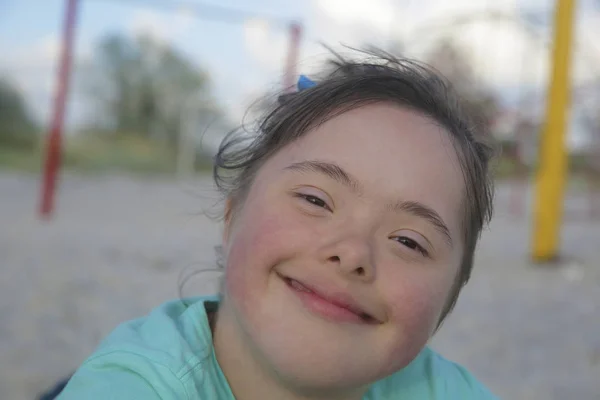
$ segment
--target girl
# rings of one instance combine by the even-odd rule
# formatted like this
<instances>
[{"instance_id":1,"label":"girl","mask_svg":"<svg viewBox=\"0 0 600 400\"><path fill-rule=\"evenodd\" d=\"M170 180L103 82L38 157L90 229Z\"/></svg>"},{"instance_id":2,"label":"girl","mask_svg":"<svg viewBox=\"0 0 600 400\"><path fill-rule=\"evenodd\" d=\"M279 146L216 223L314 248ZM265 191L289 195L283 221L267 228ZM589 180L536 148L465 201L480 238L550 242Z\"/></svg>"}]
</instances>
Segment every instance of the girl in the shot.
<instances>
[{"instance_id":1,"label":"girl","mask_svg":"<svg viewBox=\"0 0 600 400\"><path fill-rule=\"evenodd\" d=\"M169 302L145 317L119 326L74 375L59 399L275 399L279 400L350 399L493 399L492 395L464 369L429 350L426 344L454 306L463 285L469 280L478 236L492 214L492 187L487 173L492 150L483 141L447 84L431 70L415 63L372 53L368 59L357 61L336 58L316 83L301 77L298 93L286 96L262 122L255 137L231 135L225 139L215 159L214 180L226 197L222 251L225 266L223 291L218 297Z\"/></svg>"}]
</instances>

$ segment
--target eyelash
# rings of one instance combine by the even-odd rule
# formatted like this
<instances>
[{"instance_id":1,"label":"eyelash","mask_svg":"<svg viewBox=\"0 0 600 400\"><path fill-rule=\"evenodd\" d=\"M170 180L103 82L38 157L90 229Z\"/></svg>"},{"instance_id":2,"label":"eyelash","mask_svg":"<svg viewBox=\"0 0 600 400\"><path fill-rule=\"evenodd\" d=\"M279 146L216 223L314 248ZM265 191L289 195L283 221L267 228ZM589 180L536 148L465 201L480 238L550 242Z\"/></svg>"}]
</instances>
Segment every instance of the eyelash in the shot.
<instances>
[{"instance_id":1,"label":"eyelash","mask_svg":"<svg viewBox=\"0 0 600 400\"><path fill-rule=\"evenodd\" d=\"M428 251L414 240L410 238L404 236L400 236L398 237L394 237L392 238L404 246L410 249L418 252L422 255L426 257L430 256L429 255Z\"/></svg>"},{"instance_id":2,"label":"eyelash","mask_svg":"<svg viewBox=\"0 0 600 400\"><path fill-rule=\"evenodd\" d=\"M418 252L425 257L429 257L429 254L427 250L417 242L414 240L405 236L400 236L396 237L391 238L397 241L397 242L410 249ZM331 211L331 209L324 200L318 197L318 196L301 193L295 193L295 197L296 196L311 204L311 205Z\"/></svg>"},{"instance_id":3,"label":"eyelash","mask_svg":"<svg viewBox=\"0 0 600 400\"><path fill-rule=\"evenodd\" d=\"M328 204L322 199L317 196L301 193L296 193L295 195L300 198L304 200L312 205L325 209L329 211L332 211Z\"/></svg>"}]
</instances>

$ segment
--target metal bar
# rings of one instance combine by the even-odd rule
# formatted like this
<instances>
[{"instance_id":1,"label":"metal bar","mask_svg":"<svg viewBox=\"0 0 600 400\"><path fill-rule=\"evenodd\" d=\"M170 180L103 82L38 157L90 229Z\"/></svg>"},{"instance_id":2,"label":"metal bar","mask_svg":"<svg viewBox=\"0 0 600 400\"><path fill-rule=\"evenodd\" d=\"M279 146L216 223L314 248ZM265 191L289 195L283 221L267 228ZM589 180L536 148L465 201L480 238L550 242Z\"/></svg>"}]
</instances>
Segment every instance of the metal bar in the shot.
<instances>
[{"instance_id":1,"label":"metal bar","mask_svg":"<svg viewBox=\"0 0 600 400\"><path fill-rule=\"evenodd\" d=\"M558 0L555 12L555 28L552 61L552 70L546 110L546 119L542 137L535 183L535 200L533 214L534 219L533 224L532 257L535 262L546 262L558 259L560 230L563 211L565 181L568 165L568 158L565 140L568 118L568 110L570 106L570 76L575 6L575 0Z\"/></svg>"},{"instance_id":2,"label":"metal bar","mask_svg":"<svg viewBox=\"0 0 600 400\"><path fill-rule=\"evenodd\" d=\"M57 72L56 90L53 105L53 113L47 141L45 166L43 172L40 212L41 218L49 218L53 212L57 178L61 155L62 135L68 90L72 61L72 51L75 32L75 28L77 13L78 0L66 0L64 27L63 32L61 51L61 56Z\"/></svg>"}]
</instances>

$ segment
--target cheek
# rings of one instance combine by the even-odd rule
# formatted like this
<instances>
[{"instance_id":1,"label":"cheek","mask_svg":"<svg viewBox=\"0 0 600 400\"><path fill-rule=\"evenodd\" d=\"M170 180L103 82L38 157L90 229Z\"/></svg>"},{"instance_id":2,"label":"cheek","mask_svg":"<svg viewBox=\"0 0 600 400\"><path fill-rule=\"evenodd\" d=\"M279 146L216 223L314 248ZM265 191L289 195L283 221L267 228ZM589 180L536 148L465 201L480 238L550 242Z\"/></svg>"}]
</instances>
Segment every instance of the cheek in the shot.
<instances>
[{"instance_id":1,"label":"cheek","mask_svg":"<svg viewBox=\"0 0 600 400\"><path fill-rule=\"evenodd\" d=\"M244 296L245 286L253 280L257 280L260 276L264 275L269 263L269 254L264 249L274 245L273 241L276 239L271 235L275 223L269 221L251 217L240 221L227 243L225 255L226 259L225 275L226 279L226 286L229 293L235 297Z\"/></svg>"},{"instance_id":2,"label":"cheek","mask_svg":"<svg viewBox=\"0 0 600 400\"><path fill-rule=\"evenodd\" d=\"M294 224L285 211L274 207L263 207L248 201L246 210L239 214L225 249L226 263L225 277L226 289L231 296L243 301L261 293L265 290L274 267L295 255L302 244L302 240L297 234L300 230Z\"/></svg>"},{"instance_id":3,"label":"cheek","mask_svg":"<svg viewBox=\"0 0 600 400\"><path fill-rule=\"evenodd\" d=\"M452 286L453 278L450 274L437 274L427 270L427 273L415 273L387 281L400 283L387 288L390 318L394 323L402 340L397 343L403 343L403 348L398 348L397 352L406 352L407 348L412 349L417 353L426 344L436 328L440 315Z\"/></svg>"}]
</instances>

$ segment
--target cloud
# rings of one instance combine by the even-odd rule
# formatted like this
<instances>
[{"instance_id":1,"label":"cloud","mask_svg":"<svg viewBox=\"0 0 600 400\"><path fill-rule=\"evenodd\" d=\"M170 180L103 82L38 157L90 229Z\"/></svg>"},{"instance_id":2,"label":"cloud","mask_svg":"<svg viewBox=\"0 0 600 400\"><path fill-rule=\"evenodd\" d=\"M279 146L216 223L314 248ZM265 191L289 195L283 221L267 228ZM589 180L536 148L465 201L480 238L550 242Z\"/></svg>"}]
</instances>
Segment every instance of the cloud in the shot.
<instances>
[{"instance_id":1,"label":"cloud","mask_svg":"<svg viewBox=\"0 0 600 400\"><path fill-rule=\"evenodd\" d=\"M371 27L380 32L386 34L390 33L398 8L392 0L353 1L341 0L315 0L315 6L323 14L327 16L338 25L362 25Z\"/></svg>"},{"instance_id":2,"label":"cloud","mask_svg":"<svg viewBox=\"0 0 600 400\"><path fill-rule=\"evenodd\" d=\"M487 0L430 0L424 3L411 0L369 0L359 1L331 0L307 0L306 31L302 42L299 72L308 74L315 73L328 53L319 43L323 42L344 54L343 43L357 48L369 43L389 50L396 40L409 44L405 49L410 57L423 58L435 42L444 36L452 38L465 52L477 78L504 94L511 93L513 100L532 94L530 112L541 118L544 111L542 101L550 75L553 5L546 0L506 0L494 2ZM600 37L600 11L583 1L577 17L572 72L573 84L580 89L599 77L600 49L594 38ZM286 30L277 31L260 21L251 21L244 27L246 52L257 62L253 69L279 73L282 67L288 38ZM256 71L245 76L247 88L237 97L244 106L264 85L273 81L272 75L263 75ZM575 116L585 99L598 105L598 98L575 95ZM574 126L569 137L571 147L584 142L576 136L584 131Z\"/></svg>"},{"instance_id":3,"label":"cloud","mask_svg":"<svg viewBox=\"0 0 600 400\"><path fill-rule=\"evenodd\" d=\"M40 38L28 46L22 47L0 46L4 59L2 67L3 72L27 99L28 105L35 118L45 124L50 114L51 104L56 84L56 77L61 48L59 38L55 33ZM70 111L66 114L70 122L77 122L81 114L76 111L72 111L72 107L79 106L80 102L77 95L77 75L80 66L88 60L92 53L91 45L83 40L77 40L73 55L72 72L70 82L69 105Z\"/></svg>"},{"instance_id":4,"label":"cloud","mask_svg":"<svg viewBox=\"0 0 600 400\"><path fill-rule=\"evenodd\" d=\"M38 119L46 120L52 92L54 88L54 78L59 50L59 39L54 35L49 35L39 39L30 46L17 48L11 47L6 48L3 52L5 58L3 69L6 75L27 99L31 110Z\"/></svg>"},{"instance_id":5,"label":"cloud","mask_svg":"<svg viewBox=\"0 0 600 400\"><path fill-rule=\"evenodd\" d=\"M269 72L281 72L286 56L287 48L289 41L289 35L288 30L280 26L274 26L265 20L259 19L249 19L243 26L244 43L247 51L251 56L259 65L259 67L264 69Z\"/></svg>"},{"instance_id":6,"label":"cloud","mask_svg":"<svg viewBox=\"0 0 600 400\"><path fill-rule=\"evenodd\" d=\"M470 24L456 30L451 36L461 47L467 50L467 55L474 67L474 71L478 78L497 87L520 85L535 86L542 85L547 80L549 63L548 57L549 53L545 42L542 38L534 36L526 29L517 23L506 20L498 21L482 20Z\"/></svg>"},{"instance_id":7,"label":"cloud","mask_svg":"<svg viewBox=\"0 0 600 400\"><path fill-rule=\"evenodd\" d=\"M372 7L366 7L371 3L361 2L345 2L336 0L328 1L315 0L305 3L308 9L303 28L298 65L298 72L311 74L329 52L321 43L343 52L342 44L351 45L370 43L382 44L388 38L384 33L382 21L391 22L388 11L391 5L390 1L375 1ZM270 82L281 79L290 45L290 32L285 26L269 24L267 21L256 19L247 22L244 26L244 41L246 52L255 63L254 68L261 69L270 76ZM341 7L346 10L341 13L333 12ZM384 29L389 29L389 22Z\"/></svg>"},{"instance_id":8,"label":"cloud","mask_svg":"<svg viewBox=\"0 0 600 400\"><path fill-rule=\"evenodd\" d=\"M472 60L481 78L498 86L513 86L518 85L539 86L545 86L549 78L552 46L552 32L548 28L536 35L522 25L508 21L486 22L482 21L470 25L455 36L463 45L471 49ZM585 26L589 27L587 34L579 34L574 37L572 73L572 78L575 85L580 85L598 77L598 70L597 66L600 61L600 50L591 39L600 35L599 15L590 13L577 21L577 30L581 33ZM595 31L591 35L589 31Z\"/></svg>"},{"instance_id":9,"label":"cloud","mask_svg":"<svg viewBox=\"0 0 600 400\"><path fill-rule=\"evenodd\" d=\"M591 12L581 13L582 15L578 22L575 37L577 43L575 48L576 54L576 62L583 64L578 68L582 68L587 75L599 70L600 60L600 46L596 38L600 37L600 12L596 11Z\"/></svg>"},{"instance_id":10,"label":"cloud","mask_svg":"<svg viewBox=\"0 0 600 400\"><path fill-rule=\"evenodd\" d=\"M359 46L363 43L370 43L388 49L396 39L406 44L408 56L423 58L435 42L443 37L450 37L467 52L478 78L497 87L520 85L543 86L548 79L550 55L549 51L550 27L544 25L544 21L551 21L553 6L544 0L530 0L526 1L508 0L493 2L486 0L431 0L426 2L378 0L347 2L340 0L314 0L315 22L314 35L327 39ZM574 81L579 84L596 76L596 62L600 63L600 47L591 39L600 35L600 14L592 9L586 9L577 22L579 32L573 72ZM526 25L523 18L524 14L533 15L542 20L542 24L537 26Z\"/></svg>"},{"instance_id":11,"label":"cloud","mask_svg":"<svg viewBox=\"0 0 600 400\"><path fill-rule=\"evenodd\" d=\"M523 6L549 20L552 5L546 0L501 0L494 2L487 0L429 0L425 2L410 0L306 0L300 8L304 26L298 72L312 74L328 53L321 42L343 51L342 44L359 47L370 43L388 49L395 40L410 40L413 44L408 55L422 56L439 35L441 25L460 16L494 10L516 19L523 15ZM220 100L232 109L232 115L237 119L256 97L280 84L289 45L289 32L284 25L268 23L258 19L248 20L241 29L243 35L232 46L223 46L218 54L209 49L195 49L198 25L191 13L183 9L167 12L149 7L143 8L136 7L120 28L132 35L149 35L161 41L185 48L190 56L204 55L197 61L206 66L214 77ZM499 87L544 86L548 78L549 64L548 48L516 24L498 20L493 22L486 20L467 24L459 29L455 27L446 31L467 51L478 77ZM0 43L3 59L0 69L6 71L26 94L38 114L46 118L53 91L59 47L59 36L48 35L24 47L11 47L9 42ZM600 58L600 47L593 39L600 36L600 13L584 4L579 7L589 7L579 12L577 53L575 58L574 77L579 84L595 77ZM79 36L77 43L75 66L91 56L92 43L83 43L84 36ZM227 29L227 38L237 35L237 29L215 27L215 39ZM539 28L543 38L548 38L548 29Z\"/></svg>"},{"instance_id":12,"label":"cloud","mask_svg":"<svg viewBox=\"0 0 600 400\"><path fill-rule=\"evenodd\" d=\"M55 35L48 35L36 41L31 46L7 49L9 54L7 54L3 62L5 67L9 69L16 69L21 68L28 69L44 67L47 67L54 64L58 58L59 48L59 38Z\"/></svg>"},{"instance_id":13,"label":"cloud","mask_svg":"<svg viewBox=\"0 0 600 400\"><path fill-rule=\"evenodd\" d=\"M514 60L524 60L525 54L537 66L546 54L544 47L530 38L517 24L474 17L467 23L458 24L466 16L482 15L493 11L502 13L508 17L517 18L516 0L497 2L470 0L457 0L450 2L443 0L431 0L427 2L402 1L393 3L387 0L375 0L351 3L362 6L346 7L338 1L315 0L321 19L325 22L323 31L339 30L338 26L333 27L331 22L335 21L342 25L343 36L346 41L353 44L367 42L389 48L396 40L404 44L406 55L423 59L434 43L444 37L450 37L462 48L466 49L469 58L480 78L498 85L511 85L524 79L537 82L544 77L540 73L544 66L523 70L523 64Z\"/></svg>"}]
</instances>

